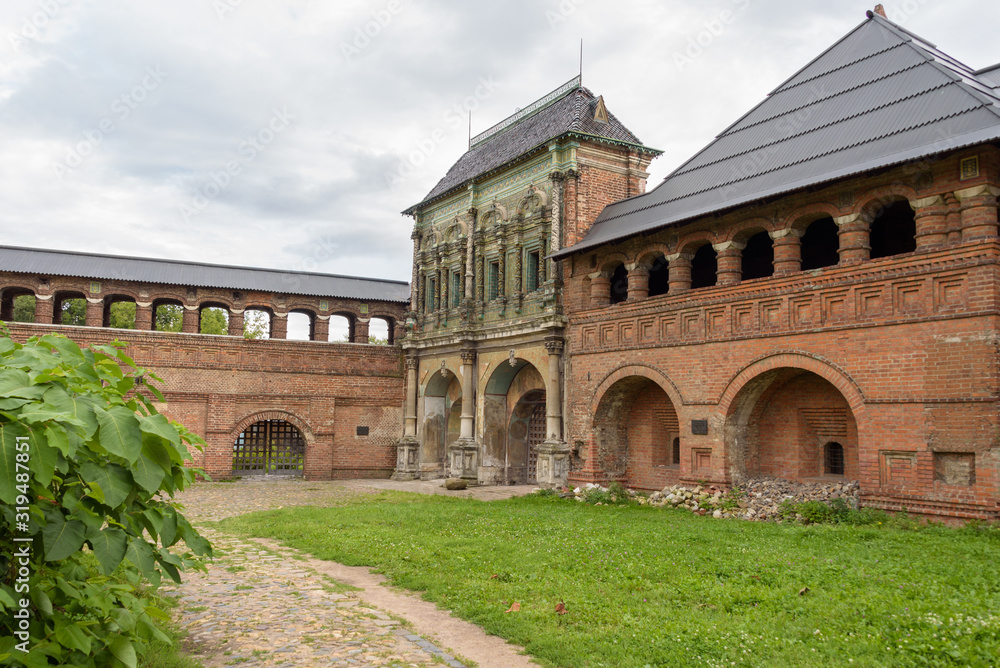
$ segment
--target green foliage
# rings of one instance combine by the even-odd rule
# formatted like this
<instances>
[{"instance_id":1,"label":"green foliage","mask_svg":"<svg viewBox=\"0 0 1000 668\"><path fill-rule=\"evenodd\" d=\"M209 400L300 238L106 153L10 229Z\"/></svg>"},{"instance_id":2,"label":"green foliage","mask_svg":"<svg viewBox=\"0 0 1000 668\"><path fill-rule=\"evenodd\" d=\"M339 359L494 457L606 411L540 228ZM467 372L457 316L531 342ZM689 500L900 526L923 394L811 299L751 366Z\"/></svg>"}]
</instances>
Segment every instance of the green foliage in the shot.
<instances>
[{"instance_id":1,"label":"green foliage","mask_svg":"<svg viewBox=\"0 0 1000 668\"><path fill-rule=\"evenodd\" d=\"M266 312L254 310L248 310L244 312L244 339L265 339L269 338L270 326L269 316Z\"/></svg>"},{"instance_id":2,"label":"green foliage","mask_svg":"<svg viewBox=\"0 0 1000 668\"><path fill-rule=\"evenodd\" d=\"M900 528L915 528L915 524L903 513L892 517L883 510L868 508L854 508L841 498L826 503L818 500L813 500L797 503L787 499L779 505L779 515L783 520L798 521L805 524L835 523L855 526L874 525L894 526Z\"/></svg>"},{"instance_id":3,"label":"green foliage","mask_svg":"<svg viewBox=\"0 0 1000 668\"><path fill-rule=\"evenodd\" d=\"M208 307L201 310L200 327L200 333L204 334L223 335L228 335L228 322L226 313L223 309L216 307Z\"/></svg>"},{"instance_id":4,"label":"green foliage","mask_svg":"<svg viewBox=\"0 0 1000 668\"><path fill-rule=\"evenodd\" d=\"M152 382L158 379L139 368L115 346L82 349L65 337L50 334L18 344L0 330L0 498L3 521L0 525L0 607L4 621L0 631L0 662L32 666L137 666L137 657L149 651L151 641L169 642L157 625L167 616L138 590L147 582L158 586L164 573L176 582L187 567L200 567L200 557L212 554L210 544L192 528L169 497L193 482L196 471L183 464L190 459L187 445L201 443L199 438L157 412L154 403L164 399ZM28 614L28 628L22 631L14 617L23 607ZM181 543L187 551L168 549Z\"/></svg>"},{"instance_id":5,"label":"green foliage","mask_svg":"<svg viewBox=\"0 0 1000 668\"><path fill-rule=\"evenodd\" d=\"M911 530L891 526L809 525L716 520L682 511L635 505L599 507L542 494L487 503L463 499L382 493L360 497L339 507L279 509L231 518L220 524L228 531L274 538L320 558L377 569L394 585L424 592L424 597L499 636L522 645L544 665L596 668L600 666L810 666L995 666L1000 639L1000 577L995 566L998 528L955 530L934 526ZM566 616L554 613L559 601L565 602ZM505 613L516 600L521 611Z\"/></svg>"},{"instance_id":6,"label":"green foliage","mask_svg":"<svg viewBox=\"0 0 1000 668\"><path fill-rule=\"evenodd\" d=\"M179 332L182 330L183 320L183 307L177 304L158 304L154 316L154 326L156 331Z\"/></svg>"},{"instance_id":7,"label":"green foliage","mask_svg":"<svg viewBox=\"0 0 1000 668\"><path fill-rule=\"evenodd\" d=\"M738 487L733 485L723 496L719 507L721 510L726 511L734 510L740 506L740 502L746 497L746 492Z\"/></svg>"},{"instance_id":8,"label":"green foliage","mask_svg":"<svg viewBox=\"0 0 1000 668\"><path fill-rule=\"evenodd\" d=\"M111 304L109 310L109 316L110 326L116 328L131 329L135 329L136 323L136 306L135 302L127 301L119 301Z\"/></svg>"},{"instance_id":9,"label":"green foliage","mask_svg":"<svg viewBox=\"0 0 1000 668\"><path fill-rule=\"evenodd\" d=\"M36 298L32 295L19 295L13 299L13 306L12 321L17 322L34 322L35 311L36 307Z\"/></svg>"},{"instance_id":10,"label":"green foliage","mask_svg":"<svg viewBox=\"0 0 1000 668\"><path fill-rule=\"evenodd\" d=\"M82 298L75 298L62 301L61 312L59 315L59 322L64 325L82 326L86 324L86 300Z\"/></svg>"}]
</instances>

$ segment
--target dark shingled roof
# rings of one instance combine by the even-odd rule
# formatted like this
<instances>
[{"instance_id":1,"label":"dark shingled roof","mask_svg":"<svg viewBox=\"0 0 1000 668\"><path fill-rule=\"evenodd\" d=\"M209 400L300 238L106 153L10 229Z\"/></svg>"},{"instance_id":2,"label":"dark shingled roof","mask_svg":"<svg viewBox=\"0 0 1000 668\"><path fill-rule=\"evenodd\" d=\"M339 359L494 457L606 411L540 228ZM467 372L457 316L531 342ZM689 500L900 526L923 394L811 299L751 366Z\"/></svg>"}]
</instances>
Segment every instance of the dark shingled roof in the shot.
<instances>
[{"instance_id":1,"label":"dark shingled roof","mask_svg":"<svg viewBox=\"0 0 1000 668\"><path fill-rule=\"evenodd\" d=\"M647 147L612 114L608 111L609 123L595 121L594 116L598 101L590 90L580 86L578 77L473 139L473 146L449 170L446 174L421 202L407 209L403 214L412 214L419 207L462 186L470 180L497 169L543 146L552 139L568 134L574 134L602 141L626 145L640 151L657 155L662 152Z\"/></svg>"},{"instance_id":2,"label":"dark shingled roof","mask_svg":"<svg viewBox=\"0 0 1000 668\"><path fill-rule=\"evenodd\" d=\"M263 269L168 260L0 246L0 271L41 275L51 275L189 286L341 298L402 303L409 301L410 286L405 282L273 269Z\"/></svg>"},{"instance_id":3,"label":"dark shingled roof","mask_svg":"<svg viewBox=\"0 0 1000 668\"><path fill-rule=\"evenodd\" d=\"M870 17L773 91L769 96L648 193L607 206L582 242L553 254L558 257L773 196L1000 138L1000 98L996 89L999 74L995 67L976 72L937 49L935 45L870 12Z\"/></svg>"}]
</instances>

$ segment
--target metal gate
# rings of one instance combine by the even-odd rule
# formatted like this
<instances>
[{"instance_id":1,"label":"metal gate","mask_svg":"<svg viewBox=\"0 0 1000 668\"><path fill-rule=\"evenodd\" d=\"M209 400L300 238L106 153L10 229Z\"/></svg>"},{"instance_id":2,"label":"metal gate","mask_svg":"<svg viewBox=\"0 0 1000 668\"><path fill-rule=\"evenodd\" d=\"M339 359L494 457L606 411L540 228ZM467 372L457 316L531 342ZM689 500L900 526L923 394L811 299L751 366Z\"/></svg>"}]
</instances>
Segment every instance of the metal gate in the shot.
<instances>
[{"instance_id":1,"label":"metal gate","mask_svg":"<svg viewBox=\"0 0 1000 668\"><path fill-rule=\"evenodd\" d=\"M528 484L533 484L537 482L537 461L538 457L537 446L546 440L546 404L543 402L536 405L529 419L527 440L528 446Z\"/></svg>"},{"instance_id":2,"label":"metal gate","mask_svg":"<svg viewBox=\"0 0 1000 668\"><path fill-rule=\"evenodd\" d=\"M251 425L238 436L233 447L233 476L272 475L297 476L303 475L305 444L303 437L295 426L282 420L264 420Z\"/></svg>"}]
</instances>

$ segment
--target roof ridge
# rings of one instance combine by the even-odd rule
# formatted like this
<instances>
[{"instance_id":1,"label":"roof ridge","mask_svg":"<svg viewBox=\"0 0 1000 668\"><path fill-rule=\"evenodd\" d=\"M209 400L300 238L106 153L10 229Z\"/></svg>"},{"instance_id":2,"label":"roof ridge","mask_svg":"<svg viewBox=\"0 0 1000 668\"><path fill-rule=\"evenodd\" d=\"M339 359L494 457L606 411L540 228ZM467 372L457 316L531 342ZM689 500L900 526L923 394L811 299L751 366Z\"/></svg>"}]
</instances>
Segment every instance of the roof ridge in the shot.
<instances>
[{"instance_id":1,"label":"roof ridge","mask_svg":"<svg viewBox=\"0 0 1000 668\"><path fill-rule=\"evenodd\" d=\"M578 75L563 84L512 114L486 130L472 137L470 141L470 149L476 146L516 125L524 119L530 117L572 93L582 88L582 77Z\"/></svg>"},{"instance_id":2,"label":"roof ridge","mask_svg":"<svg viewBox=\"0 0 1000 668\"><path fill-rule=\"evenodd\" d=\"M232 269L244 271L254 271L334 278L408 285L408 281L401 281L394 279L386 279L293 270L275 268L232 265L160 258L145 257L53 249L47 249L17 246L0 245L0 250L26 251L36 253L57 254L109 259L178 264L190 266L207 267L221 269Z\"/></svg>"},{"instance_id":3,"label":"roof ridge","mask_svg":"<svg viewBox=\"0 0 1000 668\"><path fill-rule=\"evenodd\" d=\"M863 62L869 59L882 55L891 50L905 46L907 41L901 41L882 50L874 52L866 56L823 72L814 76L791 85L786 88L783 86L778 90L774 91L767 96L769 98L777 93L782 93L790 91L802 85L812 82L821 77L836 72ZM926 55L922 53L922 54L926 59Z\"/></svg>"}]
</instances>

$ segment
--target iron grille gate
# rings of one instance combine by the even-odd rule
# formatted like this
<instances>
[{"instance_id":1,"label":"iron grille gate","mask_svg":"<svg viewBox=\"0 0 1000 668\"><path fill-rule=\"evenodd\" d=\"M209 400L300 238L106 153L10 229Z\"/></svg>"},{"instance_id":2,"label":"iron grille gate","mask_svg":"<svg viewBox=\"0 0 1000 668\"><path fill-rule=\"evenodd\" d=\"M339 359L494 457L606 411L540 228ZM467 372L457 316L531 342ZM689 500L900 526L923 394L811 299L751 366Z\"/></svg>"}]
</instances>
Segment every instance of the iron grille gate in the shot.
<instances>
[{"instance_id":1,"label":"iron grille gate","mask_svg":"<svg viewBox=\"0 0 1000 668\"><path fill-rule=\"evenodd\" d=\"M538 457L537 446L544 442L546 438L546 404L543 402L536 405L531 415L528 426L528 484L532 484L537 482L537 461Z\"/></svg>"},{"instance_id":2,"label":"iron grille gate","mask_svg":"<svg viewBox=\"0 0 1000 668\"><path fill-rule=\"evenodd\" d=\"M242 476L269 475L302 476L303 472L305 445L304 440L295 426L282 420L264 420L251 425L238 436L233 447L233 474Z\"/></svg>"}]
</instances>

